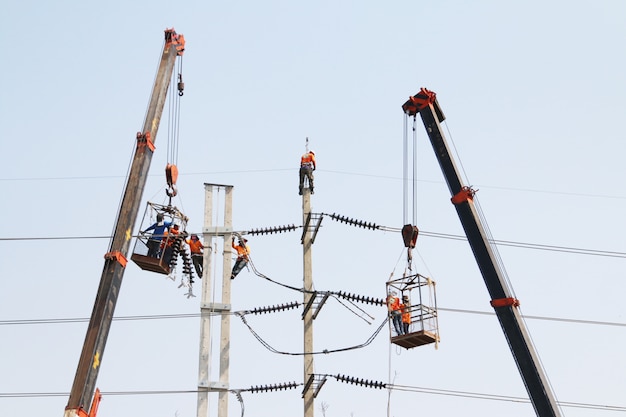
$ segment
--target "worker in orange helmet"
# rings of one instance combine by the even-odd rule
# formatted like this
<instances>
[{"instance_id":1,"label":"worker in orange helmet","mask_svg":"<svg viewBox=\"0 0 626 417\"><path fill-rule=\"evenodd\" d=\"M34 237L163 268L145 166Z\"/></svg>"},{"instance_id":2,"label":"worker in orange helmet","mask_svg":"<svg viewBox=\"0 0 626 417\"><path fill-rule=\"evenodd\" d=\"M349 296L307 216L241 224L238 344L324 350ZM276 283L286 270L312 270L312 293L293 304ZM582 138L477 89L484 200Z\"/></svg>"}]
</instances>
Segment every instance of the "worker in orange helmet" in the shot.
<instances>
[{"instance_id":1,"label":"worker in orange helmet","mask_svg":"<svg viewBox=\"0 0 626 417\"><path fill-rule=\"evenodd\" d=\"M249 260L249 256L250 250L247 244L247 239L243 238L239 238L239 244L235 246L235 237L233 236L231 244L232 248L236 250L238 255L232 270L231 275L231 280L235 278L247 264Z\"/></svg>"},{"instance_id":2,"label":"worker in orange helmet","mask_svg":"<svg viewBox=\"0 0 626 417\"><path fill-rule=\"evenodd\" d=\"M173 224L168 233L167 229L164 233L163 238L161 242L161 250L163 254L162 258L167 266L170 264L173 254L173 246L177 237L180 233L179 226L178 224Z\"/></svg>"},{"instance_id":3,"label":"worker in orange helmet","mask_svg":"<svg viewBox=\"0 0 626 417\"><path fill-rule=\"evenodd\" d=\"M203 252L204 246L196 234L192 234L186 241L190 249L192 262L195 268L195 270L199 278L202 278L203 270Z\"/></svg>"},{"instance_id":4,"label":"worker in orange helmet","mask_svg":"<svg viewBox=\"0 0 626 417\"><path fill-rule=\"evenodd\" d=\"M397 295L396 291L389 291L387 299L387 305L388 311L392 321L392 323L397 335L402 335L403 333L402 318L401 313L400 300Z\"/></svg>"},{"instance_id":5,"label":"worker in orange helmet","mask_svg":"<svg viewBox=\"0 0 626 417\"><path fill-rule=\"evenodd\" d=\"M316 168L315 152L311 150L302 155L301 160L299 174L299 195L302 195L304 186L305 177L308 181L309 187L311 194L314 194L314 179L313 172Z\"/></svg>"},{"instance_id":6,"label":"worker in orange helmet","mask_svg":"<svg viewBox=\"0 0 626 417\"><path fill-rule=\"evenodd\" d=\"M411 322L410 301L408 296L404 295L402 298L402 301L400 305L402 316L403 333L408 335L409 331Z\"/></svg>"}]
</instances>

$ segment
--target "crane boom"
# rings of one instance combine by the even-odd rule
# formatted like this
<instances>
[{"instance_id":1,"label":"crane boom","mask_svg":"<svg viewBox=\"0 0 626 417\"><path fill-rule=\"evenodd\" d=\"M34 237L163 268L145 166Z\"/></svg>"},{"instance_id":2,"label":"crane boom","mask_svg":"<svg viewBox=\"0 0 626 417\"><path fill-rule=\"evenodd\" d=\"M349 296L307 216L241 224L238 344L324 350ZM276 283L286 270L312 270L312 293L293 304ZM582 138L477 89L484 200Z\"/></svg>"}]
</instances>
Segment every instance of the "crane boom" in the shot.
<instances>
[{"instance_id":1,"label":"crane boom","mask_svg":"<svg viewBox=\"0 0 626 417\"><path fill-rule=\"evenodd\" d=\"M490 244L473 201L474 190L463 184L440 125L445 118L438 103L434 92L422 88L420 92L403 104L402 108L407 115L415 117L419 113L451 193L452 200L492 300L491 304L495 311L515 360L536 413L538 417L561 417L560 412L529 335L518 309L519 303L508 286L503 272L496 260L493 249Z\"/></svg>"},{"instance_id":2,"label":"crane boom","mask_svg":"<svg viewBox=\"0 0 626 417\"><path fill-rule=\"evenodd\" d=\"M158 129L176 59L184 50L184 36L178 34L172 29L165 29L165 44L142 131L137 134L137 144L121 205L118 214L109 250L105 255L105 262L97 294L72 388L65 411L64 417L94 417L97 406L92 407L92 403L96 382L124 273L132 236L149 170Z\"/></svg>"}]
</instances>

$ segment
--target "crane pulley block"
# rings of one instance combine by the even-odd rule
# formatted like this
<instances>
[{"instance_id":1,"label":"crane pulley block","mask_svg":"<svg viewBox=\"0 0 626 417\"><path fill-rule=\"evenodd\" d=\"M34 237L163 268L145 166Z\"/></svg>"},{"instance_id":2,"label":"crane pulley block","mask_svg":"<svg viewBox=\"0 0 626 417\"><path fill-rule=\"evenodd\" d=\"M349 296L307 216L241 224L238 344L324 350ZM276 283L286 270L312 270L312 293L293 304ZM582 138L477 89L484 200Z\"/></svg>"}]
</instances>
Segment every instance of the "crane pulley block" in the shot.
<instances>
[{"instance_id":1,"label":"crane pulley block","mask_svg":"<svg viewBox=\"0 0 626 417\"><path fill-rule=\"evenodd\" d=\"M444 121L445 117L437 101L435 93L425 88L421 88L419 92L413 96L410 96L408 100L401 106L406 115L415 117L420 111L426 108L430 105L433 105L437 117L440 122Z\"/></svg>"},{"instance_id":2,"label":"crane pulley block","mask_svg":"<svg viewBox=\"0 0 626 417\"><path fill-rule=\"evenodd\" d=\"M165 170L166 174L166 180L168 187L166 193L170 198L177 196L177 191L176 184L178 176L178 169L176 165L170 164L168 163Z\"/></svg>"},{"instance_id":3,"label":"crane pulley block","mask_svg":"<svg viewBox=\"0 0 626 417\"><path fill-rule=\"evenodd\" d=\"M401 231L405 247L410 248L414 248L415 246L419 231L417 226L408 224L403 226L402 231Z\"/></svg>"},{"instance_id":4,"label":"crane pulley block","mask_svg":"<svg viewBox=\"0 0 626 417\"><path fill-rule=\"evenodd\" d=\"M175 33L177 32L173 29L165 29L165 42L166 40L165 50L169 49L170 45L174 45L176 49L177 56L182 56L184 52L185 48L185 40L184 35Z\"/></svg>"},{"instance_id":5,"label":"crane pulley block","mask_svg":"<svg viewBox=\"0 0 626 417\"><path fill-rule=\"evenodd\" d=\"M152 141L150 132L143 133L141 132L137 132L136 136L137 140L137 147L146 146L153 152L154 152L156 148L153 141Z\"/></svg>"},{"instance_id":6,"label":"crane pulley block","mask_svg":"<svg viewBox=\"0 0 626 417\"><path fill-rule=\"evenodd\" d=\"M476 192L476 190L472 189L473 188L467 186L463 186L460 191L451 198L451 202L456 205L472 200Z\"/></svg>"}]
</instances>

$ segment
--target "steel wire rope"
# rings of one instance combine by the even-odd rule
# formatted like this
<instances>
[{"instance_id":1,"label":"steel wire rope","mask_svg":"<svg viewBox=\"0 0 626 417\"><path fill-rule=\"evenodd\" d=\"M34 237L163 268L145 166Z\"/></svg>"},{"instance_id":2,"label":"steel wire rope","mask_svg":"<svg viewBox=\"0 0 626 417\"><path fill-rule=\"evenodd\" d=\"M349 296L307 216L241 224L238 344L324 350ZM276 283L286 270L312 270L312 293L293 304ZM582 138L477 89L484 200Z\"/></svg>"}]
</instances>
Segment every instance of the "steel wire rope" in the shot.
<instances>
[{"instance_id":1,"label":"steel wire rope","mask_svg":"<svg viewBox=\"0 0 626 417\"><path fill-rule=\"evenodd\" d=\"M561 246L530 243L493 239L491 243L501 246L517 247L521 248L539 250L576 254L583 255L622 258L626 258L626 252L590 249ZM0 241L24 241L47 240L71 240L94 239L112 239L111 235L94 235L92 236L69 236L12 237L0 237ZM424 231L420 230L420 236L462 241L467 240L466 236ZM402 228L383 226L379 226L377 230L388 232L399 232Z\"/></svg>"},{"instance_id":2,"label":"steel wire rope","mask_svg":"<svg viewBox=\"0 0 626 417\"><path fill-rule=\"evenodd\" d=\"M561 195L578 197L597 198L620 200L626 200L626 196L592 194L586 193L544 190L513 187L505 187L493 185L482 185L482 188L490 188L502 190ZM114 179L122 177L121 175L97 175L99 176L46 177L0 178L0 181L59 181L95 179ZM220 171L188 172L180 176L201 176L220 174L233 174L288 171L297 171L297 168L272 168L270 169L253 169ZM401 180L401 178L394 176L361 173L341 171L319 168L320 172L368 177L373 178L380 178L396 180ZM427 183L435 183L440 184L444 182L440 180L418 180L418 182ZM152 173L150 176L156 175Z\"/></svg>"},{"instance_id":3,"label":"steel wire rope","mask_svg":"<svg viewBox=\"0 0 626 417\"><path fill-rule=\"evenodd\" d=\"M414 393L420 393L432 395L439 395L495 401L500 401L526 403L530 403L529 399L522 397L494 394L489 394L465 391L439 389L405 385L391 384L385 384L384 388L394 391L400 391ZM154 395L168 395L197 394L203 391L197 389L189 390L171 390L140 390L118 391L102 391L103 396L131 396ZM603 411L609 411L626 412L626 406L619 406L578 402L562 401L558 403L565 407L574 408L591 409ZM70 392L0 392L0 398L35 398L58 397L67 397ZM240 392L249 391L249 389L233 389L229 392ZM335 375L326 375L333 377Z\"/></svg>"},{"instance_id":4,"label":"steel wire rope","mask_svg":"<svg viewBox=\"0 0 626 417\"><path fill-rule=\"evenodd\" d=\"M408 151L408 115L404 114L403 135L403 174L402 178L403 188L403 224L408 224L408 210L407 206L408 192L408 164L406 156Z\"/></svg>"},{"instance_id":5,"label":"steel wire rope","mask_svg":"<svg viewBox=\"0 0 626 417\"><path fill-rule=\"evenodd\" d=\"M477 196L473 196L473 202L486 235L486 243L494 256L496 262L503 276L502 277L504 280L513 297L517 298L515 292L514 288L507 272L503 261L498 250L497 245L493 244L495 240L488 225L486 218L478 200Z\"/></svg>"},{"instance_id":6,"label":"steel wire rope","mask_svg":"<svg viewBox=\"0 0 626 417\"><path fill-rule=\"evenodd\" d=\"M299 292L303 293L316 294L320 292L314 290L310 291L303 288L299 288L287 285L272 279L261 273L257 270L252 261L250 254L248 254L248 263L251 267L254 274L270 282L283 287ZM340 294L338 292L330 291L324 291L321 293L331 296L340 304L349 311L369 324L372 324L358 314L339 299ZM361 311L362 313L368 315L372 319L374 318L363 310L350 300L348 300L351 304ZM237 232L236 234L240 236Z\"/></svg>"},{"instance_id":7,"label":"steel wire rope","mask_svg":"<svg viewBox=\"0 0 626 417\"><path fill-rule=\"evenodd\" d=\"M418 156L417 135L417 131L416 126L417 122L415 116L413 119L413 136L412 140L413 158L412 164L413 168L412 186L413 194L412 206L413 210L413 224L417 226L417 220L418 214L417 214L418 185L417 179L418 175L418 171L417 162Z\"/></svg>"},{"instance_id":8,"label":"steel wire rope","mask_svg":"<svg viewBox=\"0 0 626 417\"><path fill-rule=\"evenodd\" d=\"M130 177L130 173L132 166L135 154L137 147L137 142L136 139L133 143L134 146L131 150L126 173L124 180L124 184L119 198L117 207L115 220L113 224L111 233L109 237L108 247L112 247L113 239L115 234L116 226L118 223L120 213L126 191ZM147 107L146 109L146 115L147 113Z\"/></svg>"},{"instance_id":9,"label":"steel wire rope","mask_svg":"<svg viewBox=\"0 0 626 417\"><path fill-rule=\"evenodd\" d=\"M474 195L472 199L478 215L480 225L482 225L486 235L487 243L493 254L496 262L499 267L504 279L512 294L515 298L515 292L507 272L496 245L493 245L494 240L482 208L476 195ZM451 132L448 123L444 121L444 125L445 125L455 158L460 168L461 174L466 184L471 184L457 149Z\"/></svg>"},{"instance_id":10,"label":"steel wire rope","mask_svg":"<svg viewBox=\"0 0 626 417\"><path fill-rule=\"evenodd\" d=\"M284 284L274 280L259 272L255 267L252 261L250 254L248 254L248 263L251 267L254 273L258 276L273 283L298 292L315 294L318 291L308 291L303 288L298 288ZM286 352L279 351L275 349L261 338L252 328L247 322L245 318L245 314L238 313L236 315L240 317L242 321L249 329L255 338L267 349L274 353L290 355L304 355L305 353L294 354ZM383 325L387 322L387 317L381 325L367 341L360 345L357 345L350 347L331 350L326 350L319 352L314 352L311 354L328 353L332 353L356 349L364 347L370 344L381 330ZM338 299L337 293L331 292L327 293L331 295L346 309L367 322L367 321L357 314ZM232 232L241 239L242 237L239 232Z\"/></svg>"},{"instance_id":11,"label":"steel wire rope","mask_svg":"<svg viewBox=\"0 0 626 417\"><path fill-rule=\"evenodd\" d=\"M245 317L245 313L238 313L234 314L237 315L255 338L268 350L273 353L292 356L301 356L309 354L314 355L335 353L358 349L363 348L371 344L378 335L388 320L386 317L379 326L369 338L364 342L360 344L342 348L332 349L325 349L321 351L309 352L291 352L281 351L273 347L258 334L247 321Z\"/></svg>"},{"instance_id":12,"label":"steel wire rope","mask_svg":"<svg viewBox=\"0 0 626 417\"><path fill-rule=\"evenodd\" d=\"M372 323L359 314L344 303L335 292L329 292L328 294L332 296L336 301L349 311L351 312L358 317L363 320L368 324L371 325ZM357 309L361 311L362 314L366 315L372 320L374 320L374 317L369 314L363 309L357 305L351 300L346 300L353 306Z\"/></svg>"},{"instance_id":13,"label":"steel wire rope","mask_svg":"<svg viewBox=\"0 0 626 417\"><path fill-rule=\"evenodd\" d=\"M255 266L252 260L252 257L248 253L248 264L251 268L254 274L261 278L273 283L284 287L293 290L304 293L314 294L317 291L310 291L303 288L299 288L282 283L272 279L258 271Z\"/></svg>"},{"instance_id":14,"label":"steel wire rope","mask_svg":"<svg viewBox=\"0 0 626 417\"><path fill-rule=\"evenodd\" d=\"M179 70L172 73L172 78L169 85L170 92L169 96L168 121L168 142L167 147L168 161L175 165L178 163L180 132L180 120L181 96L177 92L177 84L174 79L177 73L182 74L182 57L178 56L176 60L176 68Z\"/></svg>"},{"instance_id":15,"label":"steel wire rope","mask_svg":"<svg viewBox=\"0 0 626 417\"><path fill-rule=\"evenodd\" d=\"M486 218L478 200L477 196L473 195L472 201L479 217L479 221L482 225L486 235L488 248L490 249L502 274L502 278L505 282L505 284L511 292L511 296L517 299L514 288L506 270L505 266L498 250L497 245L493 244L494 240L487 222ZM548 375L544 371L545 367L541 357L532 337L531 332L527 331L525 333L528 337L528 341L535 352L535 355L539 363L539 367L538 372L542 374L554 397L554 400L559 408L556 392ZM466 173L456 147L447 123L446 124L446 129L450 138L453 150L460 165L462 173L466 180L466 184L470 184ZM510 308L516 308L519 316L524 326L528 327L526 322L522 315L520 306Z\"/></svg>"},{"instance_id":16,"label":"steel wire rope","mask_svg":"<svg viewBox=\"0 0 626 417\"><path fill-rule=\"evenodd\" d=\"M435 389L402 385L390 384L389 389L408 392L416 392L428 394L460 397L498 401L503 401L525 403L530 403L529 398L504 395L479 393L473 392L453 390ZM626 412L626 407L586 403L561 401L556 403L560 406L563 406L575 408L585 408L609 411L617 411Z\"/></svg>"},{"instance_id":17,"label":"steel wire rope","mask_svg":"<svg viewBox=\"0 0 626 417\"><path fill-rule=\"evenodd\" d=\"M0 320L0 326L7 325L30 325L53 324L62 324L88 322L89 317L75 318L34 319L16 319ZM626 327L626 323L592 320L573 319L530 315L522 315L526 320L535 320L550 321L574 324L621 327ZM196 318L200 317L200 313L181 313L179 314L147 315L125 316L113 317L113 321L136 321L151 320L174 319ZM495 315L494 311L483 311L442 307L438 306L438 310L462 314L489 315ZM213 315L218 315L218 313L213 313Z\"/></svg>"}]
</instances>

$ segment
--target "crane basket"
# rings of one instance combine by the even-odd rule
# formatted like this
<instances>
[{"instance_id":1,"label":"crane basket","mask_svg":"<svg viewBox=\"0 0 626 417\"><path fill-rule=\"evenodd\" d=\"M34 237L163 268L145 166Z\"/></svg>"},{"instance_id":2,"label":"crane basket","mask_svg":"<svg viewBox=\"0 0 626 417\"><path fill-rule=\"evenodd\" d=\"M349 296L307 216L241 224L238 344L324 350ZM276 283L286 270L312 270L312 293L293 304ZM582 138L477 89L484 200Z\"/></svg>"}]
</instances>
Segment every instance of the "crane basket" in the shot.
<instances>
[{"instance_id":1,"label":"crane basket","mask_svg":"<svg viewBox=\"0 0 626 417\"><path fill-rule=\"evenodd\" d=\"M390 338L391 342L407 349L431 343L439 342L438 319L436 300L435 282L420 274L415 274L388 281L386 286L388 297L399 297L401 310L399 313L404 315L404 325L399 333L393 322L393 311L389 311L391 315L390 324Z\"/></svg>"},{"instance_id":2,"label":"crane basket","mask_svg":"<svg viewBox=\"0 0 626 417\"><path fill-rule=\"evenodd\" d=\"M148 202L140 228L140 233L136 240L131 260L137 264L141 269L168 275L171 269L171 261L172 259L170 249L177 239L185 239L188 218L180 210L173 206L169 205L167 206ZM174 229L178 232L174 234Z\"/></svg>"}]
</instances>

